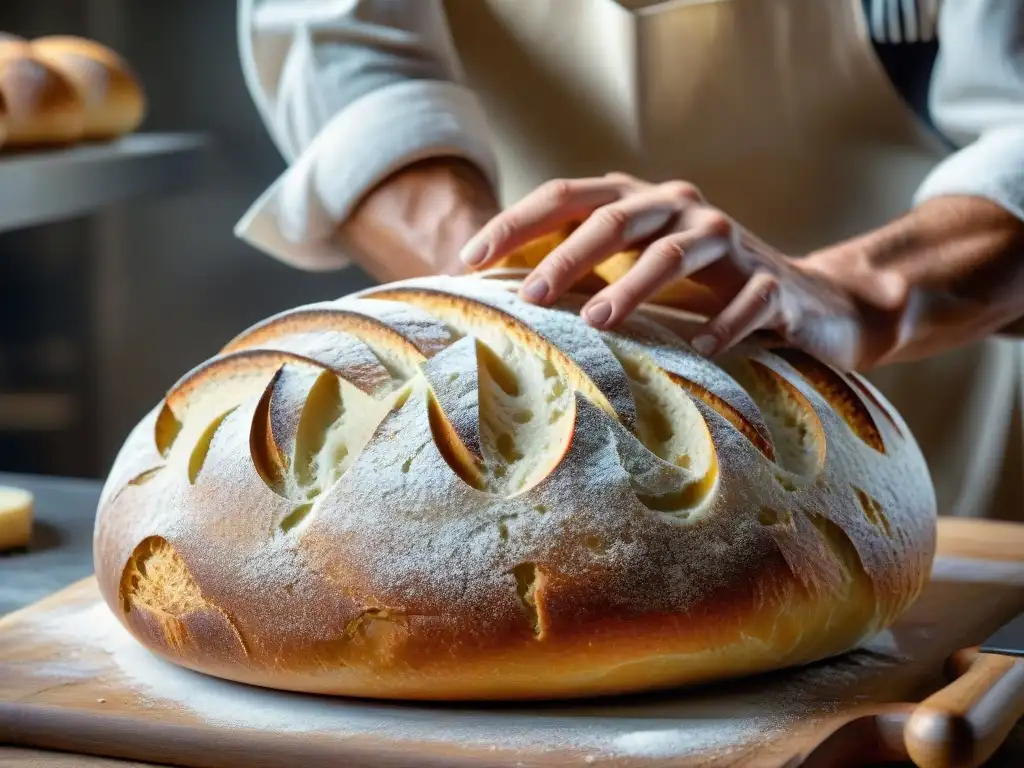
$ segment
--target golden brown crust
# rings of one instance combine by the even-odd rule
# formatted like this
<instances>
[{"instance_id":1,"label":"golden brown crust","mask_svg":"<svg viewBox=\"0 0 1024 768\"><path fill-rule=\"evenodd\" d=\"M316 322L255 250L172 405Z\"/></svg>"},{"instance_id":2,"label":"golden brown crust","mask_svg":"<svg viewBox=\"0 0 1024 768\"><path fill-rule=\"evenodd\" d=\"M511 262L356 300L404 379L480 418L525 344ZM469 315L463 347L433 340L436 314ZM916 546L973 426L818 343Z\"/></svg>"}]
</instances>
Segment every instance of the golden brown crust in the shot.
<instances>
[{"instance_id":1,"label":"golden brown crust","mask_svg":"<svg viewBox=\"0 0 1024 768\"><path fill-rule=\"evenodd\" d=\"M93 41L69 36L50 36L34 40L31 45L34 56L48 64L72 82L82 98L85 110L83 136L86 140L108 140L134 132L140 125L146 112L146 98L140 82L126 62L112 50Z\"/></svg>"},{"instance_id":2,"label":"golden brown crust","mask_svg":"<svg viewBox=\"0 0 1024 768\"><path fill-rule=\"evenodd\" d=\"M529 699L620 693L694 683L802 664L844 651L893 622L924 588L936 544L934 496L923 459L902 421L870 386L785 350L748 344L717 365L697 356L663 324L640 318L616 334L597 334L571 311L531 307L498 272L496 278L430 278L383 286L358 296L281 314L242 334L214 359L180 381L127 439L102 495L95 540L96 571L106 602L138 640L175 663L234 680L285 689L384 698L433 699Z\"/></svg>"},{"instance_id":3,"label":"golden brown crust","mask_svg":"<svg viewBox=\"0 0 1024 768\"><path fill-rule=\"evenodd\" d=\"M80 140L83 135L85 123L85 106L83 98L71 80L49 63L36 56L30 45L18 40L0 41L0 92L7 107L7 135L5 146L19 148L49 145L66 145Z\"/></svg>"}]
</instances>

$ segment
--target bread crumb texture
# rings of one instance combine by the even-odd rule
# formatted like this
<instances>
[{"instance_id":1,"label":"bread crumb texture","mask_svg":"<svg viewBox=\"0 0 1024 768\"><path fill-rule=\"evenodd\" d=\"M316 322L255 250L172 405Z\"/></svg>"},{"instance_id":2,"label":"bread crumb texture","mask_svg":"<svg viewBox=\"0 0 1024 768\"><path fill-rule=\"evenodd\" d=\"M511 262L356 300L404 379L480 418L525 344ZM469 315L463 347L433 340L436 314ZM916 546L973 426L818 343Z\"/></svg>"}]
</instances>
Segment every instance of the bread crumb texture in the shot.
<instances>
[{"instance_id":1,"label":"bread crumb texture","mask_svg":"<svg viewBox=\"0 0 1024 768\"><path fill-rule=\"evenodd\" d=\"M101 497L95 540L96 569L107 604L141 643L176 663L224 678L281 689L398 699L539 699L620 693L711 681L807 663L844 652L891 624L923 589L935 550L935 499L923 457L901 418L865 380L836 371L802 353L753 341L711 363L687 346L693 319L642 310L615 332L597 332L578 318L579 296L551 309L532 306L517 298L518 281L505 272L410 280L277 314L247 330L178 381L131 433L117 458Z\"/></svg>"}]
</instances>

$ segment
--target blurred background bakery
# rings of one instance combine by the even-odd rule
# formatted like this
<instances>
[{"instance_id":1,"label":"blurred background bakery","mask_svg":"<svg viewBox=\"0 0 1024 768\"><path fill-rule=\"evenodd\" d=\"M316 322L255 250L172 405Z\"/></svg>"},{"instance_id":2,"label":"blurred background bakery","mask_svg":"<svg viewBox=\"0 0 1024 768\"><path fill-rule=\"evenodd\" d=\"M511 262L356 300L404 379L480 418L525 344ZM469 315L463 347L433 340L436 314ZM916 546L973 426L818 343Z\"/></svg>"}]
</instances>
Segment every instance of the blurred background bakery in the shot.
<instances>
[{"instance_id":1,"label":"blurred background bakery","mask_svg":"<svg viewBox=\"0 0 1024 768\"><path fill-rule=\"evenodd\" d=\"M179 375L249 323L280 308L353 290L368 282L356 269L329 275L307 274L258 255L232 235L233 225L283 168L243 84L236 44L236 3L204 0L153 3L124 0L8 0L0 5L0 137L0 421L0 471L102 477L125 433Z\"/></svg>"}]
</instances>

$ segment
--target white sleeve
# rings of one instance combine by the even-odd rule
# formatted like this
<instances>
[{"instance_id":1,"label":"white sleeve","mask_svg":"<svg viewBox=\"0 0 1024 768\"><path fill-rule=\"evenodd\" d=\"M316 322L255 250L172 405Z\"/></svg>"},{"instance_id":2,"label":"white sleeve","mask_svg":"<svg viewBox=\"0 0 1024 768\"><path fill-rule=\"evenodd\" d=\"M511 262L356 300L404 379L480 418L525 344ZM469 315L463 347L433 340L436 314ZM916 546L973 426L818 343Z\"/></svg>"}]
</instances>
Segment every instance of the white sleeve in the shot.
<instances>
[{"instance_id":1,"label":"white sleeve","mask_svg":"<svg viewBox=\"0 0 1024 768\"><path fill-rule=\"evenodd\" d=\"M939 49L930 92L930 109L935 125L961 148L935 168L917 191L917 202L945 195L971 195L983 197L1001 205L1018 217L1024 220L1024 2L1020 0L943 0L938 27Z\"/></svg>"},{"instance_id":2,"label":"white sleeve","mask_svg":"<svg viewBox=\"0 0 1024 768\"><path fill-rule=\"evenodd\" d=\"M418 160L440 156L457 156L474 163L495 183L497 170L483 110L473 93L461 83L462 73L444 15L443 0L239 0L239 46L246 83L269 132L290 166L247 212L234 231L241 239L279 259L308 270L337 269L348 261L335 237L336 229L366 192L392 172Z\"/></svg>"}]
</instances>

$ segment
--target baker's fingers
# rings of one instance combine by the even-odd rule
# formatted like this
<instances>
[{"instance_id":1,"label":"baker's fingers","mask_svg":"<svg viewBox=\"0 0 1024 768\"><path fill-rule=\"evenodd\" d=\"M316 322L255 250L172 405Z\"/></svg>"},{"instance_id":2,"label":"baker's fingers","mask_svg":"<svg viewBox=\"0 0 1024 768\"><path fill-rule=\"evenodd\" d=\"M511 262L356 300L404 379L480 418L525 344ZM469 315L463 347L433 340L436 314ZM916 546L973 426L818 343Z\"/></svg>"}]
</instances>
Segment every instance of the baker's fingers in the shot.
<instances>
[{"instance_id":1,"label":"baker's fingers","mask_svg":"<svg viewBox=\"0 0 1024 768\"><path fill-rule=\"evenodd\" d=\"M700 232L701 236L685 249L676 280L684 279L705 289L705 295L716 297L714 301L691 305L681 304L681 308L708 316L716 314L743 289L754 272L762 271L778 275L784 272L785 266L779 259L771 257L763 258L747 246L746 231L718 209L703 204L687 210L682 226ZM695 298L702 294L694 293Z\"/></svg>"},{"instance_id":2,"label":"baker's fingers","mask_svg":"<svg viewBox=\"0 0 1024 768\"><path fill-rule=\"evenodd\" d=\"M614 283L598 293L583 307L582 314L587 322L597 328L611 328L620 323L641 304L668 284L703 268L727 255L728 243L723 241L721 227L715 218L698 228L669 234L654 241L642 252L635 265Z\"/></svg>"},{"instance_id":3,"label":"baker's fingers","mask_svg":"<svg viewBox=\"0 0 1024 768\"><path fill-rule=\"evenodd\" d=\"M678 185L674 183L642 189L598 209L563 242L544 258L524 284L521 295L529 301L544 304L553 302L589 271L616 253L643 246L660 232L674 226L688 208L700 204L699 193L690 185Z\"/></svg>"},{"instance_id":4,"label":"baker's fingers","mask_svg":"<svg viewBox=\"0 0 1024 768\"><path fill-rule=\"evenodd\" d=\"M460 253L461 261L475 269L484 268L532 241L588 216L595 210L620 198L639 183L627 176L611 174L607 177L579 179L558 179L547 182L490 220L466 244Z\"/></svg>"},{"instance_id":5,"label":"baker's fingers","mask_svg":"<svg viewBox=\"0 0 1024 768\"><path fill-rule=\"evenodd\" d=\"M729 304L715 317L698 330L690 343L699 354L710 357L728 349L741 341L757 330L775 327L779 321L779 281L773 274L757 271Z\"/></svg>"}]
</instances>

